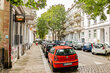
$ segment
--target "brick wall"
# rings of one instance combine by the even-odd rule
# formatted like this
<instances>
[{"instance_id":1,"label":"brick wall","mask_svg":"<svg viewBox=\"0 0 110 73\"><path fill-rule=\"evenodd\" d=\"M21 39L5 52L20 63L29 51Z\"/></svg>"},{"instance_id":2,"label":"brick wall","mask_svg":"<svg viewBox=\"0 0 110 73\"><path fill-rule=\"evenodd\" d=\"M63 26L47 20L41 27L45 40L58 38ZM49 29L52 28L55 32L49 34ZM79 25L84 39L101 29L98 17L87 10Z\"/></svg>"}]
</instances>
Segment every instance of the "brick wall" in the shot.
<instances>
[{"instance_id":1,"label":"brick wall","mask_svg":"<svg viewBox=\"0 0 110 73\"><path fill-rule=\"evenodd\" d=\"M10 17L10 6L9 2L8 2L5 0L4 1L4 9L2 10L0 10L0 32L1 36L0 45L0 50L1 52L1 48L5 48L5 62L9 63L8 62L8 55L9 43L9 39L10 38L6 38L5 37L7 34L8 36L9 37L9 31Z\"/></svg>"}]
</instances>

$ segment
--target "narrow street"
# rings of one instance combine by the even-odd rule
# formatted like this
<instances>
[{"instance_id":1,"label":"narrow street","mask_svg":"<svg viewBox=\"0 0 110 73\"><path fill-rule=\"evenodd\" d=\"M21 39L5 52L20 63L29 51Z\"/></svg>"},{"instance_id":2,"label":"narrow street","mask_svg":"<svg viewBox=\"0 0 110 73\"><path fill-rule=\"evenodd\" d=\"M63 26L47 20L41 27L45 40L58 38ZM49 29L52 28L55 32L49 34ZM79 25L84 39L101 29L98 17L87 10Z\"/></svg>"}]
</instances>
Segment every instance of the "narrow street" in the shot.
<instances>
[{"instance_id":1,"label":"narrow street","mask_svg":"<svg viewBox=\"0 0 110 73\"><path fill-rule=\"evenodd\" d=\"M107 56L103 55L94 55L90 52L84 52L81 50L76 50L76 51L78 55L79 61L79 65L81 66L92 65L105 64L110 62L108 59L110 55Z\"/></svg>"},{"instance_id":2,"label":"narrow street","mask_svg":"<svg viewBox=\"0 0 110 73\"><path fill-rule=\"evenodd\" d=\"M0 0L0 73L110 73L110 0ZM90 51L92 52L87 52Z\"/></svg>"},{"instance_id":3,"label":"narrow street","mask_svg":"<svg viewBox=\"0 0 110 73\"><path fill-rule=\"evenodd\" d=\"M41 46L37 46L34 44L31 48L31 49L27 51L25 55L18 60L17 61L13 66L12 69L4 70L3 69L3 73L53 73L51 67L51 66L48 62L48 61L45 57L40 47ZM91 52L84 52L81 50L76 50L77 54L78 54L79 62L79 66L78 70L66 69L61 69L54 73L110 73L110 60L109 62L108 58L110 55L106 56L102 55L92 55Z\"/></svg>"}]
</instances>

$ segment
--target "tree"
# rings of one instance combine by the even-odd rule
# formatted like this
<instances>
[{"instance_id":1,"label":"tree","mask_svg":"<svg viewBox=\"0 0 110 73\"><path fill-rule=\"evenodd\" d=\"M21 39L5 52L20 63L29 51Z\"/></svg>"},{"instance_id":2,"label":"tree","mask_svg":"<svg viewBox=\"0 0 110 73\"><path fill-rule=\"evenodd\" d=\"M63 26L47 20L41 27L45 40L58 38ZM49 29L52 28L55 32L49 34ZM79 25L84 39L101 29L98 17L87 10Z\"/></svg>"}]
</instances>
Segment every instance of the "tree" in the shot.
<instances>
[{"instance_id":1,"label":"tree","mask_svg":"<svg viewBox=\"0 0 110 73\"><path fill-rule=\"evenodd\" d=\"M47 12L43 13L40 18L39 17L37 21L38 21L37 29L41 30L40 31L36 30L39 32L39 35L44 35L45 37L46 33L43 33L46 31L44 30L49 31L49 30L52 31L53 35L53 40L56 40L54 38L54 34L56 34L56 32L60 32L62 30L64 21L66 17L66 13L64 5L53 5L53 6L49 8ZM42 30L42 34L41 32ZM58 35L60 35L59 33Z\"/></svg>"},{"instance_id":2,"label":"tree","mask_svg":"<svg viewBox=\"0 0 110 73\"><path fill-rule=\"evenodd\" d=\"M37 28L37 33L41 39L44 39L46 34L48 33L48 29L46 25L45 26L45 21L43 16L42 16L36 20L38 21Z\"/></svg>"},{"instance_id":3,"label":"tree","mask_svg":"<svg viewBox=\"0 0 110 73\"><path fill-rule=\"evenodd\" d=\"M98 16L102 17L101 18L101 19L106 20L107 18L104 12L105 9L107 9L107 14L110 14L110 0L75 0L76 3L78 7L82 8L84 11L86 13L91 16L92 19L94 19Z\"/></svg>"},{"instance_id":4,"label":"tree","mask_svg":"<svg viewBox=\"0 0 110 73\"><path fill-rule=\"evenodd\" d=\"M53 33L53 40L55 40L54 37L54 33L56 36L56 32L60 32L61 31L63 27L63 23L66 17L66 13L64 5L59 5L61 4L57 5L53 5L51 8L50 6L50 9L46 12L42 15L45 16L45 20L47 24L46 24L50 31L51 30ZM60 35L60 34L59 33L59 35Z\"/></svg>"},{"instance_id":5,"label":"tree","mask_svg":"<svg viewBox=\"0 0 110 73\"><path fill-rule=\"evenodd\" d=\"M22 6L20 5L25 6L31 8L38 9L36 10L44 8L46 5L46 0L6 0L8 1L13 5L18 6Z\"/></svg>"}]
</instances>

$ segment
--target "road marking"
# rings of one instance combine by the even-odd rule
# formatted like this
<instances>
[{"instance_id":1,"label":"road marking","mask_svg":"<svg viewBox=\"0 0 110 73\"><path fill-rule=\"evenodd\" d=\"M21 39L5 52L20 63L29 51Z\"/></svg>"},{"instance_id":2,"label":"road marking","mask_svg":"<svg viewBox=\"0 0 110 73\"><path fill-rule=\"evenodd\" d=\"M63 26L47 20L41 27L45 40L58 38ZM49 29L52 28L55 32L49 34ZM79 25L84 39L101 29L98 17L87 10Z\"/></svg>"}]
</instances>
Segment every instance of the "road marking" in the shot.
<instances>
[{"instance_id":1,"label":"road marking","mask_svg":"<svg viewBox=\"0 0 110 73\"><path fill-rule=\"evenodd\" d=\"M50 68L48 64L48 62L45 57L40 47L39 46L40 49L43 61L46 73L52 73Z\"/></svg>"},{"instance_id":2,"label":"road marking","mask_svg":"<svg viewBox=\"0 0 110 73\"><path fill-rule=\"evenodd\" d=\"M96 61L93 62L96 64L103 64L103 63Z\"/></svg>"},{"instance_id":3,"label":"road marking","mask_svg":"<svg viewBox=\"0 0 110 73\"><path fill-rule=\"evenodd\" d=\"M79 66L86 66L86 64L80 63L79 62Z\"/></svg>"}]
</instances>

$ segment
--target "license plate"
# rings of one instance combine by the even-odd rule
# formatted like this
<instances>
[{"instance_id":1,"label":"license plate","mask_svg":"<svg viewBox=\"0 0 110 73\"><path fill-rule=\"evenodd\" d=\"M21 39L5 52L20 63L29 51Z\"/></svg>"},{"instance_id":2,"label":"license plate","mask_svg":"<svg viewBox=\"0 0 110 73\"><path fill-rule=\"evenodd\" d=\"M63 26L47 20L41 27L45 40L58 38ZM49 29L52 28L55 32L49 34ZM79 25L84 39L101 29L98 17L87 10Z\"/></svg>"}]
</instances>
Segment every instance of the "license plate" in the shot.
<instances>
[{"instance_id":1,"label":"license plate","mask_svg":"<svg viewBox=\"0 0 110 73\"><path fill-rule=\"evenodd\" d=\"M68 65L72 65L72 63L64 63L64 66Z\"/></svg>"}]
</instances>

